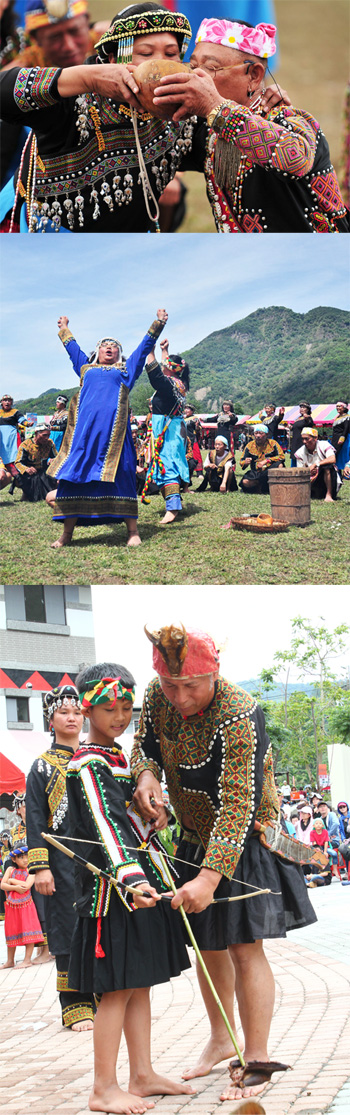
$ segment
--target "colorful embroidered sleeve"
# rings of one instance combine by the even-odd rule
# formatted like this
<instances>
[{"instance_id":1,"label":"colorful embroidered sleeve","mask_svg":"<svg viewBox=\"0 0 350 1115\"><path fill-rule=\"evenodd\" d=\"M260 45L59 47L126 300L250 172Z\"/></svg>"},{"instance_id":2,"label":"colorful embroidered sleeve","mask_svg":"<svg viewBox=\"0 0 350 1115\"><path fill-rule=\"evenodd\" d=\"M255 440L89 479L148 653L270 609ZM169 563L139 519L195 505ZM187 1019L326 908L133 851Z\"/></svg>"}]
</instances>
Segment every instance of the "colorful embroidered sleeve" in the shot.
<instances>
[{"instance_id":1,"label":"colorful embroidered sleeve","mask_svg":"<svg viewBox=\"0 0 350 1115\"><path fill-rule=\"evenodd\" d=\"M272 748L271 743L265 755L264 764L263 785L262 790L261 801L257 811L256 818L260 823L265 824L274 820L278 821L279 815L279 807L275 782L273 765Z\"/></svg>"},{"instance_id":2,"label":"colorful embroidered sleeve","mask_svg":"<svg viewBox=\"0 0 350 1115\"><path fill-rule=\"evenodd\" d=\"M254 163L284 172L301 178L309 173L313 166L316 152L318 125L309 115L300 113L294 108L286 108L273 110L266 119L257 114L252 114L248 107L242 106L234 106L230 104L221 108L213 125L214 131L225 141L234 143L244 155ZM283 118L283 125L271 117L275 115Z\"/></svg>"},{"instance_id":3,"label":"colorful embroidered sleeve","mask_svg":"<svg viewBox=\"0 0 350 1115\"><path fill-rule=\"evenodd\" d=\"M136 855L128 849L133 842L132 831L127 817L125 795L107 760L102 755L92 759L91 753L77 752L70 764L67 774L67 788L70 814L74 817L80 816L86 838L100 843L107 869L121 885L119 894L124 904L131 910L135 908L122 884L133 885L148 883ZM126 770L125 777L130 785L130 777Z\"/></svg>"},{"instance_id":4,"label":"colorful embroidered sleeve","mask_svg":"<svg viewBox=\"0 0 350 1115\"><path fill-rule=\"evenodd\" d=\"M255 815L262 796L264 759L269 743L265 730L265 723L262 711L255 706L249 714L239 717L233 724L222 729L222 767L219 781L220 809L210 836L203 865L228 877L232 877L244 847L247 838L253 830Z\"/></svg>"},{"instance_id":5,"label":"colorful embroidered sleeve","mask_svg":"<svg viewBox=\"0 0 350 1115\"><path fill-rule=\"evenodd\" d=\"M24 441L18 448L16 457L15 462L16 467L21 474L24 474L29 466L33 463L28 458L26 447L26 443Z\"/></svg>"},{"instance_id":6,"label":"colorful embroidered sleeve","mask_svg":"<svg viewBox=\"0 0 350 1115\"><path fill-rule=\"evenodd\" d=\"M270 439L267 446L266 451L266 456L273 460L277 460L282 463L285 461L285 455L281 447L278 442L273 439Z\"/></svg>"},{"instance_id":7,"label":"colorful embroidered sleeve","mask_svg":"<svg viewBox=\"0 0 350 1115\"><path fill-rule=\"evenodd\" d=\"M23 113L27 113L37 109L48 108L55 104L59 98L57 87L57 82L62 70L52 67L43 69L36 68L26 69L20 69L17 73L13 93L15 104Z\"/></svg>"}]
</instances>

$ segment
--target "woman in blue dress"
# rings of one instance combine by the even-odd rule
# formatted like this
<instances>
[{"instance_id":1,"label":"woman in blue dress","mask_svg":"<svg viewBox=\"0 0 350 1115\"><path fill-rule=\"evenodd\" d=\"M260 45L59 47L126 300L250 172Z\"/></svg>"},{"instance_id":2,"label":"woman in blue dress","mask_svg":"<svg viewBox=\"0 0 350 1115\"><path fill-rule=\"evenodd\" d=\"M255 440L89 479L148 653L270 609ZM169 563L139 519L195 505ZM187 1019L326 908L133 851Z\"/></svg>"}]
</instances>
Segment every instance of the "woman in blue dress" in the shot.
<instances>
[{"instance_id":1,"label":"woman in blue dress","mask_svg":"<svg viewBox=\"0 0 350 1115\"><path fill-rule=\"evenodd\" d=\"M189 387L189 368L185 361L178 355L169 356L168 341L164 340L161 344L162 354L162 362L161 367L155 357L154 346L146 361L146 370L151 384L155 391L152 401L152 430L151 441L152 457L144 491L143 499L152 480L161 491L166 505L165 515L160 522L164 525L172 523L182 509L180 494L181 483L186 489L189 483L189 469L186 457L187 435L184 413L186 401L186 392Z\"/></svg>"},{"instance_id":2,"label":"woman in blue dress","mask_svg":"<svg viewBox=\"0 0 350 1115\"><path fill-rule=\"evenodd\" d=\"M54 507L53 520L64 523L62 536L51 546L59 548L70 543L75 526L125 521L128 534L128 546L135 546L141 542L137 526L136 459L129 419L129 393L144 367L145 360L163 329L168 316L165 310L159 308L156 319L135 351L125 360L120 343L113 338L103 338L89 358L81 349L68 327L68 318L63 316L58 320L60 338L80 379L80 389L72 398L69 409L67 426L59 453L49 468L50 475L58 478L57 492L50 492L46 501Z\"/></svg>"}]
</instances>

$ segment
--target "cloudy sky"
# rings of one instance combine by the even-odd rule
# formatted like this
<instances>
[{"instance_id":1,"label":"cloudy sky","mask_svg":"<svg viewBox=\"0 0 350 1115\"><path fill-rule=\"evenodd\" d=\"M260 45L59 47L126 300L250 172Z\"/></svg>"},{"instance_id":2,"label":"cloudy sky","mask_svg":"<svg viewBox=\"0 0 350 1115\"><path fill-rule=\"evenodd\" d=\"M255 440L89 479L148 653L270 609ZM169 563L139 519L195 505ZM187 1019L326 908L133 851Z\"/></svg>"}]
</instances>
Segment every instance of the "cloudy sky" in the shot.
<instances>
[{"instance_id":1,"label":"cloudy sky","mask_svg":"<svg viewBox=\"0 0 350 1115\"><path fill-rule=\"evenodd\" d=\"M62 390L76 385L76 377L57 336L56 322L59 315L67 314L73 332L83 349L90 351L101 336L113 334L121 341L127 356L139 342L160 305L169 310L169 337L175 351L190 348L212 332L230 325L261 307L286 306L297 312L304 313L319 305L349 309L348 245L343 237L284 235L269 238L268 253L265 237L183 235L172 238L169 252L169 238L148 234L130 236L111 236L57 236L52 254L52 236L4 237L2 247L1 291L2 301L2 344L0 353L2 369L2 390L7 390L17 399L31 397L51 388Z\"/></svg>"},{"instance_id":2,"label":"cloudy sky","mask_svg":"<svg viewBox=\"0 0 350 1115\"><path fill-rule=\"evenodd\" d=\"M153 675L151 663L152 648L143 631L144 623L152 630L166 624L182 622L186 625L207 630L224 649L221 654L222 673L232 681L240 682L257 676L262 668L271 666L274 651L289 649L292 630L291 621L297 614L307 618L316 626L322 616L329 631L346 621L348 591L342 586L180 586L94 586L92 590L97 661L116 661L128 667L137 679L137 703L141 701L144 688ZM349 652L340 654L333 662L334 672L341 676L349 670ZM291 680L298 680L295 673Z\"/></svg>"}]
</instances>

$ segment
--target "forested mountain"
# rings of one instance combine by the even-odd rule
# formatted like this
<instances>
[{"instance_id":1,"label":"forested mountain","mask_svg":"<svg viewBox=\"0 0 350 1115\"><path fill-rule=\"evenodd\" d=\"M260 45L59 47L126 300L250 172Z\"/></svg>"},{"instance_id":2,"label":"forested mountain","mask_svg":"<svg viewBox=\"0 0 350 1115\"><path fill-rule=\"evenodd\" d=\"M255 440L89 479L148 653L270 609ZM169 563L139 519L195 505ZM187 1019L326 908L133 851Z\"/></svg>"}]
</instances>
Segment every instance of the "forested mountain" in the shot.
<instances>
[{"instance_id":1,"label":"forested mountain","mask_svg":"<svg viewBox=\"0 0 350 1115\"><path fill-rule=\"evenodd\" d=\"M183 355L190 365L191 385L188 398L199 412L207 413L217 410L224 398L232 399L237 412L254 414L265 402L274 402L275 406L297 404L301 398L319 403L335 402L339 398L347 400L349 393L349 313L333 307L318 307L305 314L296 313L285 307L271 307L260 309L224 329L211 334ZM61 385L35 398L15 401L17 406L43 414L54 410L57 393L63 391L71 397L76 388L66 390ZM148 410L147 399L152 392L144 372L131 395L132 409L137 415Z\"/></svg>"}]
</instances>

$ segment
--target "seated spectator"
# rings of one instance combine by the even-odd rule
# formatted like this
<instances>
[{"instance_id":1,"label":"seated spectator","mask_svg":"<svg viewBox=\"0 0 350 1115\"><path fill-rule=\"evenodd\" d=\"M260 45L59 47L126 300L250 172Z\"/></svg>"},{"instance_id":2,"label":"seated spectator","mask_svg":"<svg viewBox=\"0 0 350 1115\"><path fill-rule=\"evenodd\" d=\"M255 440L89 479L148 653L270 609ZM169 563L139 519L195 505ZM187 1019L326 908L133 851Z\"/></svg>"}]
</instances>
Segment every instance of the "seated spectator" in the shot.
<instances>
[{"instance_id":1,"label":"seated spectator","mask_svg":"<svg viewBox=\"0 0 350 1115\"><path fill-rule=\"evenodd\" d=\"M47 476L46 472L50 459L56 457L57 453L55 446L49 436L49 429L44 425L36 427L34 434L20 445L16 457L15 466L18 473L13 484L22 489L23 494L22 499L31 502L37 502L45 499L48 493L57 487L57 481Z\"/></svg>"},{"instance_id":2,"label":"seated spectator","mask_svg":"<svg viewBox=\"0 0 350 1115\"><path fill-rule=\"evenodd\" d=\"M348 803L341 801L338 804L337 808L339 820L339 828L340 838L339 851L348 865L350 861L350 812Z\"/></svg>"},{"instance_id":3,"label":"seated spectator","mask_svg":"<svg viewBox=\"0 0 350 1115\"><path fill-rule=\"evenodd\" d=\"M301 434L303 443L302 448L298 449L295 454L297 467L309 468L311 483L311 498L324 500L330 502L336 500L338 488L341 482L335 465L336 457L334 450L328 441L318 439L318 430L314 427L304 427Z\"/></svg>"},{"instance_id":4,"label":"seated spectator","mask_svg":"<svg viewBox=\"0 0 350 1115\"><path fill-rule=\"evenodd\" d=\"M244 492L253 492L268 493L269 489L268 476L269 467L280 468L284 467L285 456L277 441L269 437L269 431L267 425L260 423L254 426L254 438L247 443L240 462L243 469L249 468L247 475L240 482L240 486Z\"/></svg>"},{"instance_id":5,"label":"seated spectator","mask_svg":"<svg viewBox=\"0 0 350 1115\"><path fill-rule=\"evenodd\" d=\"M312 805L314 818L321 815L319 808L319 803L323 800L322 795L316 792L310 794L310 804Z\"/></svg>"},{"instance_id":6,"label":"seated spectator","mask_svg":"<svg viewBox=\"0 0 350 1115\"><path fill-rule=\"evenodd\" d=\"M227 438L221 435L215 438L215 448L209 451L204 462L204 478L200 486L196 491L199 492L206 490L208 483L213 492L237 491L237 484L234 471L235 467L235 460L234 456L229 449Z\"/></svg>"},{"instance_id":7,"label":"seated spectator","mask_svg":"<svg viewBox=\"0 0 350 1115\"><path fill-rule=\"evenodd\" d=\"M313 830L313 812L312 807L304 803L298 815L298 820L296 826L296 838L306 845L310 845L310 837Z\"/></svg>"},{"instance_id":8,"label":"seated spectator","mask_svg":"<svg viewBox=\"0 0 350 1115\"><path fill-rule=\"evenodd\" d=\"M340 843L340 835L339 822L335 812L331 810L329 804L322 799L319 803L319 812L328 833L328 837L332 844L333 848L338 848Z\"/></svg>"},{"instance_id":9,"label":"seated spectator","mask_svg":"<svg viewBox=\"0 0 350 1115\"><path fill-rule=\"evenodd\" d=\"M284 406L278 409L280 410L277 412L274 404L266 404L263 410L259 414L259 420L268 427L269 435L273 440L277 438L278 427L284 416L285 410Z\"/></svg>"},{"instance_id":10,"label":"seated spectator","mask_svg":"<svg viewBox=\"0 0 350 1115\"><path fill-rule=\"evenodd\" d=\"M313 865L313 870L311 874L310 869L310 864L309 867L309 873L305 877L305 881L308 888L314 888L326 885L330 885L332 880L331 866L320 868L316 865Z\"/></svg>"}]
</instances>

